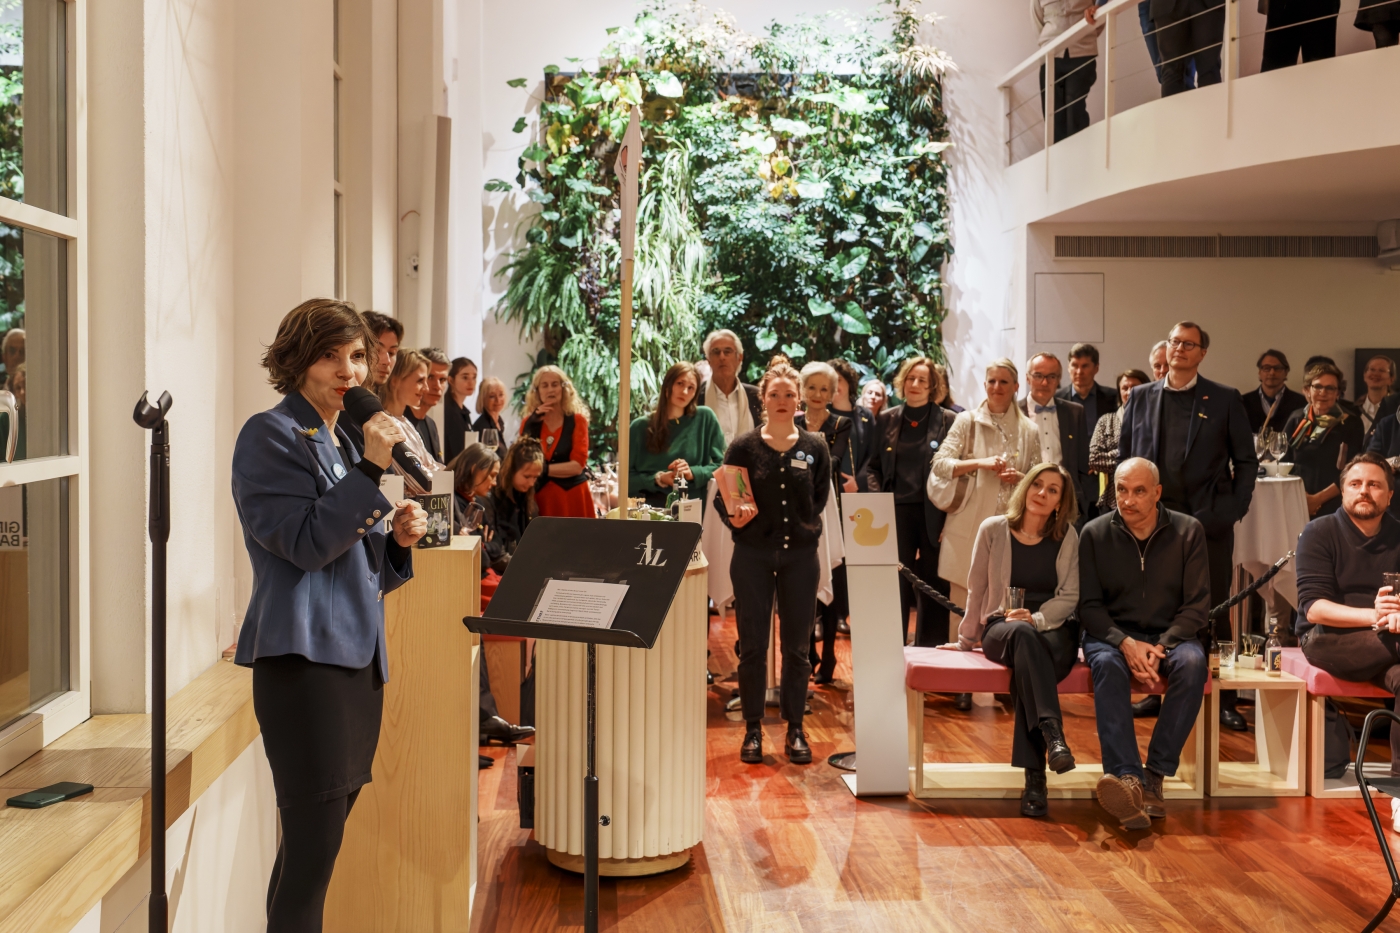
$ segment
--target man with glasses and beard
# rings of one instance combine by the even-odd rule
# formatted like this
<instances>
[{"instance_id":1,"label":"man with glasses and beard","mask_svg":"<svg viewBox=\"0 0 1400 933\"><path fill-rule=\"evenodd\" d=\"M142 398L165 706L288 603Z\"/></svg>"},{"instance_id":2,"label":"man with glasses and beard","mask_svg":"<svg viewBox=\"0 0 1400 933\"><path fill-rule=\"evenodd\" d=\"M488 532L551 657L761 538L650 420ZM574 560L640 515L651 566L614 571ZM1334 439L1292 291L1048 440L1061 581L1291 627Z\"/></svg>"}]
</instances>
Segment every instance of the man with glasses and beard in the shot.
<instances>
[{"instance_id":1,"label":"man with glasses and beard","mask_svg":"<svg viewBox=\"0 0 1400 933\"><path fill-rule=\"evenodd\" d=\"M1296 559L1298 590L1298 619L1296 628L1305 658L1314 665L1340 679L1374 683L1393 693L1400 691L1400 597L1383 583L1383 574L1400 572L1400 521L1387 513L1394 492L1394 473L1385 459L1369 451L1352 458L1341 471L1341 509L1310 522L1300 535ZM1400 728L1391 729L1392 774L1400 774ZM1400 797L1392 800L1392 821L1400 816Z\"/></svg>"},{"instance_id":2,"label":"man with glasses and beard","mask_svg":"<svg viewBox=\"0 0 1400 933\"><path fill-rule=\"evenodd\" d=\"M1233 563L1234 525L1248 513L1257 477L1258 463L1246 410L1239 390L1201 377L1198 371L1208 352L1210 337L1198 324L1186 320L1172 327L1167 342L1168 371L1161 380L1134 388L1124 409L1120 438L1120 463L1139 456L1158 466L1163 489L1161 501L1166 508L1195 517L1204 526L1209 562L1211 607L1229 598ZM1248 725L1235 708L1235 691L1222 691L1220 722L1234 731L1247 731ZM1161 705L1151 696L1133 707L1138 715L1155 715ZM1228 619L1217 619L1216 637L1230 638Z\"/></svg>"}]
</instances>

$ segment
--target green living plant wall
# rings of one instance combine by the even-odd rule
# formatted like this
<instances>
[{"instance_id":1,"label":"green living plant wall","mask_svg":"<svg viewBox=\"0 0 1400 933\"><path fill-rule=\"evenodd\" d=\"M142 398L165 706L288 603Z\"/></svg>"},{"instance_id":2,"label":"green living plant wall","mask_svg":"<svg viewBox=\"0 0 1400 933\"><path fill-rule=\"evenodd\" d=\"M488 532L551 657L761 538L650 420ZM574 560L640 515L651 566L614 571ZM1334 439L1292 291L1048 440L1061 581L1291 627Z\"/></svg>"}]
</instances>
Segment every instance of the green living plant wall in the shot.
<instances>
[{"instance_id":1,"label":"green living plant wall","mask_svg":"<svg viewBox=\"0 0 1400 933\"><path fill-rule=\"evenodd\" d=\"M491 180L487 191L516 192L539 206L525 218L524 243L501 271L510 281L495 313L543 345L534 365L555 362L568 372L592 411L595 453L612 450L617 403L620 282L618 190L612 164L633 104L642 107L644 148L634 279L634 416L653 406L661 377L675 359L699 359L703 333L725 326L739 333L746 347L746 378L755 379L772 353L783 352L797 364L840 356L887 380L902 359L917 352L941 356L942 267L948 254L946 136L940 79L954 65L944 52L918 40L935 18L918 12L918 0L891 0L858 19L839 13L771 25L760 37L741 32L730 17L693 4L648 0L633 25L613 29L595 67L566 75L550 65L537 126L522 117L514 130L532 133L514 182ZM522 399L528 372L517 381L517 403Z\"/></svg>"}]
</instances>

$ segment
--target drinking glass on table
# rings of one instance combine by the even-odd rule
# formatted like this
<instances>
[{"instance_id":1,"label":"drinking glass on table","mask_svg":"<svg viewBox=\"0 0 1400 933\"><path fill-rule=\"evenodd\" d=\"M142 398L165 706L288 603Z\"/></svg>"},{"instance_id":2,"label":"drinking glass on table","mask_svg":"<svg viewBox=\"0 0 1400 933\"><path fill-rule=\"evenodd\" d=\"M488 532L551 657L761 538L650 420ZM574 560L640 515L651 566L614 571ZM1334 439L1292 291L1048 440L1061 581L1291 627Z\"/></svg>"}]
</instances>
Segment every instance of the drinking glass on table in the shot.
<instances>
[{"instance_id":1,"label":"drinking glass on table","mask_svg":"<svg viewBox=\"0 0 1400 933\"><path fill-rule=\"evenodd\" d=\"M1236 646L1233 640L1216 641L1216 648L1219 658L1219 669L1221 673L1232 672L1235 667Z\"/></svg>"}]
</instances>

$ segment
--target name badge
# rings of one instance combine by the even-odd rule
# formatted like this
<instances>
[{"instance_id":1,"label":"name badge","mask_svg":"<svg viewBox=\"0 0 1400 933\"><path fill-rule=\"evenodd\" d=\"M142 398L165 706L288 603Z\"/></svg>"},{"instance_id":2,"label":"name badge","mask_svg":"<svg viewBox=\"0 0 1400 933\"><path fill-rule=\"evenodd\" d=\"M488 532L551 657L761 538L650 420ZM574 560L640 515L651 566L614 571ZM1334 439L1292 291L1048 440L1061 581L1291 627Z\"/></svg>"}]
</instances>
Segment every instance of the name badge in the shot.
<instances>
[{"instance_id":1,"label":"name badge","mask_svg":"<svg viewBox=\"0 0 1400 933\"><path fill-rule=\"evenodd\" d=\"M333 471L337 479L345 478L346 473L346 469L342 463L333 463Z\"/></svg>"},{"instance_id":2,"label":"name badge","mask_svg":"<svg viewBox=\"0 0 1400 933\"><path fill-rule=\"evenodd\" d=\"M790 464L794 469L807 470L808 468L807 462L803 459L791 459Z\"/></svg>"}]
</instances>

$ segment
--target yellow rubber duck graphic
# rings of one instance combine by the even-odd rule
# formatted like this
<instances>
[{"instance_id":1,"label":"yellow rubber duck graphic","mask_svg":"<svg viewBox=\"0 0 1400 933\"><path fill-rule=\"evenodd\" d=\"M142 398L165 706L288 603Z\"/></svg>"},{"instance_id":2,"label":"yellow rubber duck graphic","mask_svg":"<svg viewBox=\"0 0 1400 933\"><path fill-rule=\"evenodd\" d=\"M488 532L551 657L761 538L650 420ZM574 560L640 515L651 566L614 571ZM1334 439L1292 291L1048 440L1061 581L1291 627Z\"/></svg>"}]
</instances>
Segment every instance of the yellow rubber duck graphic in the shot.
<instances>
[{"instance_id":1,"label":"yellow rubber duck graphic","mask_svg":"<svg viewBox=\"0 0 1400 933\"><path fill-rule=\"evenodd\" d=\"M889 527L888 523L877 528L871 528L874 518L873 513L867 508L859 508L850 514L849 519L855 523L853 538L856 544L865 547L871 547L878 546L884 543L888 535Z\"/></svg>"}]
</instances>

